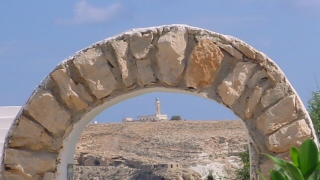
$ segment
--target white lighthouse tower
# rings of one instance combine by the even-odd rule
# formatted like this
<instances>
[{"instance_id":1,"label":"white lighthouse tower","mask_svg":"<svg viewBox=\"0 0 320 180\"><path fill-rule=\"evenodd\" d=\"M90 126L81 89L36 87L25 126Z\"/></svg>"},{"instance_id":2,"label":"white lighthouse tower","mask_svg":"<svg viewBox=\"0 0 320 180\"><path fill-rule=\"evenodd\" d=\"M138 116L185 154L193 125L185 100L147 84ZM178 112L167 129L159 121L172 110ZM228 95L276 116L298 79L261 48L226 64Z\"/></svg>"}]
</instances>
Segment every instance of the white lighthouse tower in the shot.
<instances>
[{"instance_id":1,"label":"white lighthouse tower","mask_svg":"<svg viewBox=\"0 0 320 180\"><path fill-rule=\"evenodd\" d=\"M159 115L161 115L160 102L159 98L156 98L156 105L155 103L156 111L156 116Z\"/></svg>"},{"instance_id":2,"label":"white lighthouse tower","mask_svg":"<svg viewBox=\"0 0 320 180\"><path fill-rule=\"evenodd\" d=\"M168 116L165 114L161 114L161 106L160 106L161 104L159 98L156 98L155 107L155 115L143 116L138 116L138 120L141 121L155 121L168 120Z\"/></svg>"}]
</instances>

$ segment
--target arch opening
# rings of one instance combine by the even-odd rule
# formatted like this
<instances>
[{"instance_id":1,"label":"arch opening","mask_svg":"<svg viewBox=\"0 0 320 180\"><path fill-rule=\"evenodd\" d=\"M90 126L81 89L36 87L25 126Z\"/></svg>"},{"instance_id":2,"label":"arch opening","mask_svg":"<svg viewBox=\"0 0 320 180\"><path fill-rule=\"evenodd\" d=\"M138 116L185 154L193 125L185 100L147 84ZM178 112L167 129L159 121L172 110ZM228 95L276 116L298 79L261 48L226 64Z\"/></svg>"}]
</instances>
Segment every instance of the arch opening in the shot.
<instances>
[{"instance_id":1,"label":"arch opening","mask_svg":"<svg viewBox=\"0 0 320 180\"><path fill-rule=\"evenodd\" d=\"M112 105L130 97L153 91L170 91L195 94L214 100L230 109L245 122L250 138L251 179L257 179L256 170L264 172L272 165L261 153L272 153L278 157L287 157L290 146L299 146L304 139L311 138L317 141L311 120L301 100L281 70L270 58L239 39L202 29L183 25L170 25L140 29L135 29L96 43L70 57L56 66L33 93L13 123L6 138L1 169L1 174L4 178L37 179L47 178L52 179L66 179L68 162L73 162L74 148L78 138L86 125L99 113Z\"/></svg>"},{"instance_id":2,"label":"arch opening","mask_svg":"<svg viewBox=\"0 0 320 180\"><path fill-rule=\"evenodd\" d=\"M231 111L219 104L205 98L193 95L182 94L177 90L171 90L172 93L150 93L128 99L112 106L108 108L98 115L99 125L90 125L82 132L81 139L77 144L75 160L79 162L88 162L79 166L75 163L74 170L75 168L74 178L84 178L89 177L89 171L82 171L92 165L93 159L97 159L103 163L96 171L90 171L90 176L110 179L109 175L111 175L113 171L104 172L104 167L119 168L112 162L121 161L123 165L119 170L119 175L129 171L136 173L129 175L133 177L142 172L136 169L144 170L142 168L151 162L162 163L160 167L173 168L172 162L180 163L187 172L194 170L199 173L203 178L211 170L209 166L216 166L219 159L219 165L227 167L221 169L218 176L224 176L223 171L231 165L226 161L237 159L233 156L239 152L244 151L244 146L248 141L246 130L237 117L234 116ZM136 118L132 121L119 122L123 118L122 113L123 111L134 107L135 110L127 112L126 115L134 115L132 117L137 117L144 115L156 114L155 99L161 100L161 115L167 115L167 119L145 122ZM196 114L205 113L210 118L191 118L187 111L191 111ZM171 115L177 113L183 117L180 121L174 120L170 120ZM108 118L114 120L113 113L118 113L116 122L102 121ZM211 161L216 163L207 163L208 168L201 166L202 158L206 158L203 162ZM201 139L213 139L204 144ZM232 132L229 130L222 132L226 128L233 128ZM152 153L143 154L150 149L152 149ZM214 121L217 120L234 120L234 122L230 121ZM88 154L89 155L82 158L81 154ZM216 114L220 114L220 118L216 119ZM140 174L139 178L146 179L151 179L146 177L142 178ZM186 103L189 103L193 105L181 105ZM151 154L158 154L152 158ZM158 89L149 89L153 92ZM201 117L201 115L195 115L194 117ZM178 168L178 163L173 165ZM189 99L189 102L181 98ZM224 148L218 148L221 144ZM133 168L129 170L123 167ZM99 116L104 112L104 116ZM180 109L176 106L182 106ZM199 162L193 159L199 159ZM178 173L182 169L178 169ZM223 113L228 115L221 115ZM221 133L214 133L217 131Z\"/></svg>"}]
</instances>

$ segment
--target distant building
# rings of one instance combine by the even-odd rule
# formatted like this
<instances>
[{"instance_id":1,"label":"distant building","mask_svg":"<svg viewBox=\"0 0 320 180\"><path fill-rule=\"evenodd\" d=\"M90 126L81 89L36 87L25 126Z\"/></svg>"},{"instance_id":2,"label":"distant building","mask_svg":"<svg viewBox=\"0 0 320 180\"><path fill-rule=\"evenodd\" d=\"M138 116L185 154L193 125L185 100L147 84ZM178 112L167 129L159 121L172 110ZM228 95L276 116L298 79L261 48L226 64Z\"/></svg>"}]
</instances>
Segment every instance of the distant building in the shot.
<instances>
[{"instance_id":1,"label":"distant building","mask_svg":"<svg viewBox=\"0 0 320 180\"><path fill-rule=\"evenodd\" d=\"M123 117L122 122L133 122L134 121L133 118L124 118Z\"/></svg>"},{"instance_id":2,"label":"distant building","mask_svg":"<svg viewBox=\"0 0 320 180\"><path fill-rule=\"evenodd\" d=\"M168 120L168 115L164 114L161 114L161 104L159 98L156 98L155 107L155 115L151 115L139 116L138 117L137 121L155 121ZM134 122L133 118L124 118L123 117L122 122Z\"/></svg>"},{"instance_id":3,"label":"distant building","mask_svg":"<svg viewBox=\"0 0 320 180\"><path fill-rule=\"evenodd\" d=\"M140 170L146 172L150 172L154 170L165 169L175 169L180 168L182 167L178 164L180 163L162 163L160 164L144 164L140 165Z\"/></svg>"},{"instance_id":4,"label":"distant building","mask_svg":"<svg viewBox=\"0 0 320 180\"><path fill-rule=\"evenodd\" d=\"M139 116L138 115L138 120L141 121L153 121L168 120L168 115L164 114L161 114L161 104L159 98L156 98L155 109L155 113L156 111L155 115Z\"/></svg>"}]
</instances>

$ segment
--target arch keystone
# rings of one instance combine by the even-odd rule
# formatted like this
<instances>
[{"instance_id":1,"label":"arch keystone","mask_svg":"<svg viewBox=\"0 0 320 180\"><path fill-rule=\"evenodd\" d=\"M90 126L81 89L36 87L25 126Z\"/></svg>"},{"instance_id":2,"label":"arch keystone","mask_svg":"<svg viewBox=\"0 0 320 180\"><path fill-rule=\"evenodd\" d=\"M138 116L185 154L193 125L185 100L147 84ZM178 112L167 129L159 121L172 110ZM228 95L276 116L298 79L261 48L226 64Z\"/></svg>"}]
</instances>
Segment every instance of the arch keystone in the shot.
<instances>
[{"instance_id":1,"label":"arch keystone","mask_svg":"<svg viewBox=\"0 0 320 180\"><path fill-rule=\"evenodd\" d=\"M176 27L178 28L173 28L167 33L161 36L158 41L157 48L158 46L158 51L156 54L159 72L160 74L158 78L166 84L172 86L178 83L181 77L184 70L186 64L184 60L185 56L185 52L187 45L187 34L185 28Z\"/></svg>"},{"instance_id":2,"label":"arch keystone","mask_svg":"<svg viewBox=\"0 0 320 180\"><path fill-rule=\"evenodd\" d=\"M152 43L153 38L153 34L152 33L142 34L138 32L137 32L133 34L132 35L130 41L130 49L133 55L136 59L142 59L147 58L147 54L148 54L150 49L152 46L151 41Z\"/></svg>"},{"instance_id":3,"label":"arch keystone","mask_svg":"<svg viewBox=\"0 0 320 180\"><path fill-rule=\"evenodd\" d=\"M114 49L116 55L117 63L121 73L121 76L122 80L126 87L130 87L134 85L135 83L135 75L132 73L134 72L133 69L134 63L133 59L129 59L128 55L129 51L129 48L128 43L122 40L117 40L119 41L113 41L112 40L111 45Z\"/></svg>"}]
</instances>

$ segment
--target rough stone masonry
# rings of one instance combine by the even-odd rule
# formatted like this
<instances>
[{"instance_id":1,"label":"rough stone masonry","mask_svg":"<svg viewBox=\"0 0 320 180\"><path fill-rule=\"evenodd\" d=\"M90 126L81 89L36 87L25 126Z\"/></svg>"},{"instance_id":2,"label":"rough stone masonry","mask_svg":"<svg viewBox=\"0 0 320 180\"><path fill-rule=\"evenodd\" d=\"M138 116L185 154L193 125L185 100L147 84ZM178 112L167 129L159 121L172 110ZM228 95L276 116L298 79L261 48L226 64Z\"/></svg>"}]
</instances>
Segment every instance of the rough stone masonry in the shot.
<instances>
[{"instance_id":1,"label":"rough stone masonry","mask_svg":"<svg viewBox=\"0 0 320 180\"><path fill-rule=\"evenodd\" d=\"M6 139L1 170L2 179L33 179L65 179L66 175L59 172L59 167L65 165L61 163L61 155L71 132L75 131L74 126L89 112L101 105L124 94L145 89L163 87L169 89L198 94L222 104L233 111L247 126L250 143L251 165L251 179L257 179L256 170L261 170L264 174L271 164L261 153L270 153L279 157L287 157L290 146L298 146L306 139L315 137L312 123L299 97L279 67L267 56L237 38L186 25L167 25L163 26L140 29L134 29L96 43L78 52L55 67L32 94L15 120Z\"/></svg>"}]
</instances>

